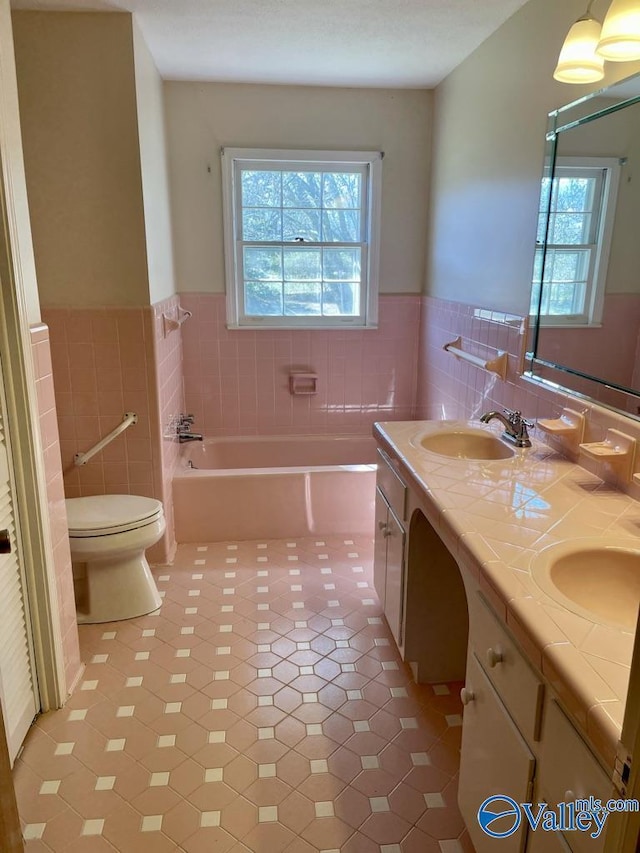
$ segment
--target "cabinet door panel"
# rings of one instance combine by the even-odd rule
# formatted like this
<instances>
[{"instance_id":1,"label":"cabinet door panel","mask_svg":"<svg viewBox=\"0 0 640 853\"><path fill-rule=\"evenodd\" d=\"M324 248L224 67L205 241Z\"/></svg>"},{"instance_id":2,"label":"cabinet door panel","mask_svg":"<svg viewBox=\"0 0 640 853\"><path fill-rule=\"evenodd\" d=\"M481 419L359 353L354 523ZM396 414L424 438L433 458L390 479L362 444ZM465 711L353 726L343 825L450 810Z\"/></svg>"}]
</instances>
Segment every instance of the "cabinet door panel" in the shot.
<instances>
[{"instance_id":1,"label":"cabinet door panel","mask_svg":"<svg viewBox=\"0 0 640 853\"><path fill-rule=\"evenodd\" d=\"M553 699L546 707L539 772L539 792L550 805L591 796L604 801L616 796L613 784L569 720ZM575 853L599 853L604 849L605 831L595 840L588 832L573 831L566 833L566 841Z\"/></svg>"},{"instance_id":2,"label":"cabinet door panel","mask_svg":"<svg viewBox=\"0 0 640 853\"><path fill-rule=\"evenodd\" d=\"M405 534L404 529L390 508L388 513L387 532L387 557L384 612L394 637L399 647L402 643L402 629L404 586L404 554Z\"/></svg>"},{"instance_id":3,"label":"cabinet door panel","mask_svg":"<svg viewBox=\"0 0 640 853\"><path fill-rule=\"evenodd\" d=\"M375 501L375 530L373 571L374 575L374 586L382 607L384 610L385 602L386 569L387 555L387 538L386 533L389 507L379 487L377 487Z\"/></svg>"},{"instance_id":4,"label":"cabinet door panel","mask_svg":"<svg viewBox=\"0 0 640 853\"><path fill-rule=\"evenodd\" d=\"M571 849L567 843L562 832L547 832L540 829L529 834L526 850L526 853L571 853Z\"/></svg>"},{"instance_id":5,"label":"cabinet door panel","mask_svg":"<svg viewBox=\"0 0 640 853\"><path fill-rule=\"evenodd\" d=\"M495 795L507 795L517 803L528 802L534 771L535 759L479 664L474 655L470 655L467 672L466 689L472 692L474 698L464 708L459 789L459 806L477 853L495 853L497 844L502 853L519 853L523 848L526 835L526 827L524 821L513 835L500 839L491 838L480 828L477 817L480 805L489 797ZM491 828L497 831L505 831L509 827L497 822Z\"/></svg>"}]
</instances>

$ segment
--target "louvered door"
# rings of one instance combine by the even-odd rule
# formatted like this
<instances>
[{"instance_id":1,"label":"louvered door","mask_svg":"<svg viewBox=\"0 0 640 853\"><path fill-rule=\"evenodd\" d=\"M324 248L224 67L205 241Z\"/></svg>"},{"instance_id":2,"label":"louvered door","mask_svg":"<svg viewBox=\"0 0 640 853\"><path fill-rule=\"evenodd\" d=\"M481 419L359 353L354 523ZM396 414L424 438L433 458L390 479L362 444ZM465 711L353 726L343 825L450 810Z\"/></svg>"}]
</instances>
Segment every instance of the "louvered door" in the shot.
<instances>
[{"instance_id":1,"label":"louvered door","mask_svg":"<svg viewBox=\"0 0 640 853\"><path fill-rule=\"evenodd\" d=\"M37 704L31 640L31 631L28 613L24 575L21 564L21 551L18 544L12 470L9 452L9 438L6 431L4 388L0 371L0 695L10 756L12 763L37 712Z\"/></svg>"}]
</instances>

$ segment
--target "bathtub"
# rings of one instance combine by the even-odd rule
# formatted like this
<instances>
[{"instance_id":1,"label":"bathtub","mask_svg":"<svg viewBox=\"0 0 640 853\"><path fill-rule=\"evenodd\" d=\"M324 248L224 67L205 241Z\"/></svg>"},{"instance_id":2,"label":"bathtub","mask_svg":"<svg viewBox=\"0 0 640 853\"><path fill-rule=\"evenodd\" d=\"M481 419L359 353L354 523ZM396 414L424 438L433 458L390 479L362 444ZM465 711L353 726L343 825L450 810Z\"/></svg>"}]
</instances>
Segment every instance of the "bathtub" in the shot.
<instances>
[{"instance_id":1,"label":"bathtub","mask_svg":"<svg viewBox=\"0 0 640 853\"><path fill-rule=\"evenodd\" d=\"M176 539L178 543L293 537L349 533L373 534L375 494L375 442L370 436L341 436L282 436L211 438L184 445L173 481L173 496Z\"/></svg>"}]
</instances>

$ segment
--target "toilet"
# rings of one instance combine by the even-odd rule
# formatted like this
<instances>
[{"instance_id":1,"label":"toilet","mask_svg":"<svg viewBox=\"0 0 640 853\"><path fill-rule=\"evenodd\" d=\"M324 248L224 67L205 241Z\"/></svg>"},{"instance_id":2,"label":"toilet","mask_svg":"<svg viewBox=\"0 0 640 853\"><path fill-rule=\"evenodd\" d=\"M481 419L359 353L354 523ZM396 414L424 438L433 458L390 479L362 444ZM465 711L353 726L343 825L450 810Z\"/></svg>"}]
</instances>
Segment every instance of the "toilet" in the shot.
<instances>
[{"instance_id":1,"label":"toilet","mask_svg":"<svg viewBox=\"0 0 640 853\"><path fill-rule=\"evenodd\" d=\"M157 500L133 495L100 495L66 499L66 504L78 623L100 623L128 619L147 614L159 608L161 600L145 556L145 550L158 542L166 527L162 503Z\"/></svg>"}]
</instances>

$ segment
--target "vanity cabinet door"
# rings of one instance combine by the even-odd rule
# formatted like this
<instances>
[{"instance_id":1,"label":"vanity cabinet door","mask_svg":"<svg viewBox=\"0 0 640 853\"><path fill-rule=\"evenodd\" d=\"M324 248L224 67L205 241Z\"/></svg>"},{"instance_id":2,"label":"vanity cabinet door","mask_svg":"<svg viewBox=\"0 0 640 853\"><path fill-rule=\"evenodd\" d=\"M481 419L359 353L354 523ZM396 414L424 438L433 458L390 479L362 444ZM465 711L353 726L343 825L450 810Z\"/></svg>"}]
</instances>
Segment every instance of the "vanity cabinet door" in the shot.
<instances>
[{"instance_id":1,"label":"vanity cabinet door","mask_svg":"<svg viewBox=\"0 0 640 853\"><path fill-rule=\"evenodd\" d=\"M404 586L404 559L405 533L403 526L394 513L381 490L376 488L374 563L374 585L390 628L399 647L402 641L402 629Z\"/></svg>"},{"instance_id":2,"label":"vanity cabinet door","mask_svg":"<svg viewBox=\"0 0 640 853\"><path fill-rule=\"evenodd\" d=\"M389 507L387 526L387 550L385 596L384 612L391 630L398 646L402 645L403 600L404 596L404 558L405 532L403 526L397 519L392 509Z\"/></svg>"},{"instance_id":3,"label":"vanity cabinet door","mask_svg":"<svg viewBox=\"0 0 640 853\"><path fill-rule=\"evenodd\" d=\"M468 662L464 713L458 798L460 810L477 853L495 853L498 846L502 853L518 853L523 850L526 837L526 826L523 821L513 835L500 839L492 838L481 829L478 822L478 809L487 798L496 795L507 795L517 803L530 802L535 764L535 759L474 655L470 655ZM508 831L513 821L505 817L505 822L497 821L490 828L495 831ZM490 811L502 811L499 807Z\"/></svg>"},{"instance_id":4,"label":"vanity cabinet door","mask_svg":"<svg viewBox=\"0 0 640 853\"><path fill-rule=\"evenodd\" d=\"M373 572L374 576L374 586L383 610L385 606L385 592L387 564L387 538L386 534L389 506L381 490L377 486L375 500L375 528Z\"/></svg>"}]
</instances>

